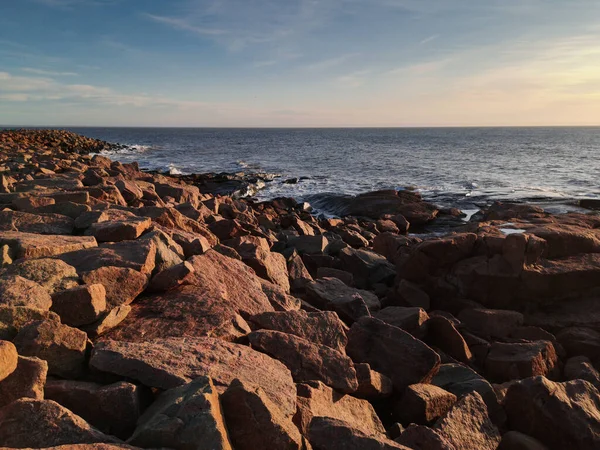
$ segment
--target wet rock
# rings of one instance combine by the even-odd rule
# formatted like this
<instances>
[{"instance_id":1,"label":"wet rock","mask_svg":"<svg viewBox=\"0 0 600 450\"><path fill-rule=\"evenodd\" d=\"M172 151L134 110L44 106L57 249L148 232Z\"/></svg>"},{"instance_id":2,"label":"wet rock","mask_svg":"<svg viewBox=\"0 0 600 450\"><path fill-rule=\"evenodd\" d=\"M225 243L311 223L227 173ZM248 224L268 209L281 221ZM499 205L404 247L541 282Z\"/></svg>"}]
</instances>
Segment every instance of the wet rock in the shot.
<instances>
[{"instance_id":1,"label":"wet rock","mask_svg":"<svg viewBox=\"0 0 600 450\"><path fill-rule=\"evenodd\" d=\"M562 383L556 383L540 376L514 383L508 390L506 395L505 404L510 429L521 432L538 439L552 449L578 448L583 450L590 449L596 449L600 444L600 395L597 389L587 381L575 380Z\"/></svg>"},{"instance_id":2,"label":"wet rock","mask_svg":"<svg viewBox=\"0 0 600 450\"><path fill-rule=\"evenodd\" d=\"M348 334L349 342L347 346L347 353L355 362L364 363L369 363L371 367L392 379L395 389L402 390L412 384L429 382L437 372L440 364L440 356L423 343L401 329L387 324L377 319L365 317L353 324Z\"/></svg>"},{"instance_id":3,"label":"wet rock","mask_svg":"<svg viewBox=\"0 0 600 450\"><path fill-rule=\"evenodd\" d=\"M94 237L86 236L43 235L28 233L7 231L9 232L0 232L0 245L8 245L12 254L14 259L25 258L40 258L50 256L58 255L83 249L90 249L98 245Z\"/></svg>"},{"instance_id":4,"label":"wet rock","mask_svg":"<svg viewBox=\"0 0 600 450\"><path fill-rule=\"evenodd\" d=\"M1 340L0 343L0 382L8 377L14 372L17 367L18 361L18 354L16 349L13 343L6 341Z\"/></svg>"},{"instance_id":5,"label":"wet rock","mask_svg":"<svg viewBox=\"0 0 600 450\"><path fill-rule=\"evenodd\" d=\"M0 408L1 408L20 398L30 398L39 400L44 398L44 387L48 370L47 362L38 358L32 357L19 356L16 368L10 375L0 382Z\"/></svg>"},{"instance_id":6,"label":"wet rock","mask_svg":"<svg viewBox=\"0 0 600 450\"><path fill-rule=\"evenodd\" d=\"M558 359L552 343L548 341L535 341L537 342L519 343L496 343L492 344L490 351L485 362L485 372L487 377L491 380L501 382L541 375L553 377L557 375L557 369Z\"/></svg>"},{"instance_id":7,"label":"wet rock","mask_svg":"<svg viewBox=\"0 0 600 450\"><path fill-rule=\"evenodd\" d=\"M55 402L48 400L20 399L0 409L0 445L15 448L21 448L32 447L37 448L67 444L94 443L118 443L118 439L104 434L91 426L80 417Z\"/></svg>"},{"instance_id":8,"label":"wet rock","mask_svg":"<svg viewBox=\"0 0 600 450\"><path fill-rule=\"evenodd\" d=\"M248 385L236 379L230 385L221 397L221 402L231 441L235 449L244 450L251 450L265 448L297 449L300 450L304 448L303 441L299 431L293 423L290 416L284 414L269 398L262 389Z\"/></svg>"},{"instance_id":9,"label":"wet rock","mask_svg":"<svg viewBox=\"0 0 600 450\"><path fill-rule=\"evenodd\" d=\"M431 423L445 414L457 402L457 397L453 394L445 390L434 385L422 384L409 385L399 402L395 406L395 412L394 417L404 424L409 424L413 423L425 425Z\"/></svg>"},{"instance_id":10,"label":"wet rock","mask_svg":"<svg viewBox=\"0 0 600 450\"><path fill-rule=\"evenodd\" d=\"M370 436L359 430L351 427L343 421L325 417L314 417L310 423L308 435L310 443L315 450L392 450L396 449L405 450L411 449L388 439L383 436Z\"/></svg>"},{"instance_id":11,"label":"wet rock","mask_svg":"<svg viewBox=\"0 0 600 450\"><path fill-rule=\"evenodd\" d=\"M123 376L136 380L149 387L168 389L187 383L200 376L207 376L211 378L218 389L223 390L236 378L262 388L273 402L286 414L292 414L295 410L295 389L290 372L283 364L262 353L245 346L211 338L190 338L167 338L139 343L105 341L97 343L90 360L90 366L98 370Z\"/></svg>"},{"instance_id":12,"label":"wet rock","mask_svg":"<svg viewBox=\"0 0 600 450\"><path fill-rule=\"evenodd\" d=\"M142 393L140 388L130 383L120 382L105 386L90 382L63 380L51 380L46 383L44 391L46 399L55 401L79 416L104 433L116 436L122 439L127 439L135 428L136 422L141 413Z\"/></svg>"},{"instance_id":13,"label":"wet rock","mask_svg":"<svg viewBox=\"0 0 600 450\"><path fill-rule=\"evenodd\" d=\"M379 300L376 295L368 291L355 289L349 287L337 278L325 278L318 279L306 285L306 296L311 303L320 308L336 311L342 319L351 322L357 320L361 317L370 315L371 310L375 311L379 310L381 305Z\"/></svg>"},{"instance_id":14,"label":"wet rock","mask_svg":"<svg viewBox=\"0 0 600 450\"><path fill-rule=\"evenodd\" d=\"M148 276L132 268L111 266L106 266L82 273L81 278L84 283L89 285L100 284L104 286L106 293L106 298L107 308L113 308L132 303L146 288L148 284Z\"/></svg>"},{"instance_id":15,"label":"wet rock","mask_svg":"<svg viewBox=\"0 0 600 450\"><path fill-rule=\"evenodd\" d=\"M5 275L0 278L0 305L17 307L21 306L43 310L49 310L52 304L52 299L49 294L48 291L35 282L16 275Z\"/></svg>"},{"instance_id":16,"label":"wet rock","mask_svg":"<svg viewBox=\"0 0 600 450\"><path fill-rule=\"evenodd\" d=\"M489 417L486 405L481 397L478 393L474 392L460 399L435 425L436 431L456 448L463 450L496 450L500 442L501 438L498 429L494 426Z\"/></svg>"},{"instance_id":17,"label":"wet rock","mask_svg":"<svg viewBox=\"0 0 600 450\"><path fill-rule=\"evenodd\" d=\"M267 312L252 316L249 320L259 328L283 332L297 336L307 340L312 343L329 347L342 353L345 353L345 348L347 343L346 328L335 312L316 312L312 313L300 310L298 311L276 312Z\"/></svg>"},{"instance_id":18,"label":"wet rock","mask_svg":"<svg viewBox=\"0 0 600 450\"><path fill-rule=\"evenodd\" d=\"M284 363L290 370L295 382L320 381L342 392L352 393L358 389L358 383L352 361L344 354L323 345L314 344L307 340L293 335L275 331L261 330L250 333L248 337L252 347L265 353Z\"/></svg>"},{"instance_id":19,"label":"wet rock","mask_svg":"<svg viewBox=\"0 0 600 450\"><path fill-rule=\"evenodd\" d=\"M293 420L304 436L307 432L313 417L325 417L340 420L370 436L385 436L385 429L371 404L367 401L339 393L319 382L313 382L297 385L297 410Z\"/></svg>"},{"instance_id":20,"label":"wet rock","mask_svg":"<svg viewBox=\"0 0 600 450\"><path fill-rule=\"evenodd\" d=\"M91 285L84 285L55 293L52 297L52 311L58 314L65 325L76 327L90 324L96 321L106 309L106 292L103 284L93 284Z\"/></svg>"},{"instance_id":21,"label":"wet rock","mask_svg":"<svg viewBox=\"0 0 600 450\"><path fill-rule=\"evenodd\" d=\"M87 342L87 334L81 331L51 320L45 320L40 322L34 322L22 328L13 341L20 355L37 357L48 362L49 374L67 378L77 378L82 374L85 363L85 353Z\"/></svg>"}]
</instances>

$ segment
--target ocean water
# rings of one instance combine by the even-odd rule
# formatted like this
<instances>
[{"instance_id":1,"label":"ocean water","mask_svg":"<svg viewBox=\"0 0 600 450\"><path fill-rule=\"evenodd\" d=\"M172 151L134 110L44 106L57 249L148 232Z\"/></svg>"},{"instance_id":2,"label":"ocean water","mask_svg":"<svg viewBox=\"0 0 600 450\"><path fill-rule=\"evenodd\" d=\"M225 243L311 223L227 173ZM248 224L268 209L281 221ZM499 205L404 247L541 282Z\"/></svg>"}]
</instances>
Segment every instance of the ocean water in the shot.
<instances>
[{"instance_id":1,"label":"ocean water","mask_svg":"<svg viewBox=\"0 0 600 450\"><path fill-rule=\"evenodd\" d=\"M375 189L413 187L421 191L425 198L446 206L455 206L465 209L476 208L495 200L535 202L554 209L570 209L580 198L600 198L600 127L579 127L537 128L455 128L337 129L206 129L132 128L69 128L87 136L132 146L125 150L110 154L111 158L125 162L138 161L142 168L183 173L262 171L282 175L257 194L260 199L288 196L311 201L317 193L354 194ZM304 177L296 184L284 184L284 179Z\"/></svg>"}]
</instances>

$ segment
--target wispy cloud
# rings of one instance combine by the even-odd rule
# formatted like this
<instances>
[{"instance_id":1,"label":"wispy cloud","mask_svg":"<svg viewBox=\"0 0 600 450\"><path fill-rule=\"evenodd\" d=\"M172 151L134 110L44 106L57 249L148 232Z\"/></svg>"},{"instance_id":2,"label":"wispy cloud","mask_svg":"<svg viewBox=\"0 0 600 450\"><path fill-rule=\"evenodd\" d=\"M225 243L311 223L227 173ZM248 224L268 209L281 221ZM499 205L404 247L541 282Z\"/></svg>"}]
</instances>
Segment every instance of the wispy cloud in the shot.
<instances>
[{"instance_id":1,"label":"wispy cloud","mask_svg":"<svg viewBox=\"0 0 600 450\"><path fill-rule=\"evenodd\" d=\"M80 74L73 72L63 72L47 70L27 67L24 67L20 69L24 72L25 72L38 75L51 76L77 76Z\"/></svg>"},{"instance_id":2,"label":"wispy cloud","mask_svg":"<svg viewBox=\"0 0 600 450\"><path fill-rule=\"evenodd\" d=\"M201 35L216 36L227 34L227 31L222 29L194 25L188 22L187 20L179 18L155 15L154 14L144 13L143 15L147 18L159 23L170 26L177 29L190 32Z\"/></svg>"},{"instance_id":3,"label":"wispy cloud","mask_svg":"<svg viewBox=\"0 0 600 450\"><path fill-rule=\"evenodd\" d=\"M439 38L441 36L438 34L434 34L436 35L432 35L424 39L419 42L420 45L424 45L433 41Z\"/></svg>"},{"instance_id":4,"label":"wispy cloud","mask_svg":"<svg viewBox=\"0 0 600 450\"><path fill-rule=\"evenodd\" d=\"M346 88L357 88L364 85L366 82L366 77L373 72L371 69L364 69L344 75L340 76L335 79L335 85Z\"/></svg>"},{"instance_id":5,"label":"wispy cloud","mask_svg":"<svg viewBox=\"0 0 600 450\"><path fill-rule=\"evenodd\" d=\"M314 72L321 71L339 66L356 57L360 55L359 53L349 53L341 55L334 57L325 59L308 64L304 66L305 70Z\"/></svg>"}]
</instances>

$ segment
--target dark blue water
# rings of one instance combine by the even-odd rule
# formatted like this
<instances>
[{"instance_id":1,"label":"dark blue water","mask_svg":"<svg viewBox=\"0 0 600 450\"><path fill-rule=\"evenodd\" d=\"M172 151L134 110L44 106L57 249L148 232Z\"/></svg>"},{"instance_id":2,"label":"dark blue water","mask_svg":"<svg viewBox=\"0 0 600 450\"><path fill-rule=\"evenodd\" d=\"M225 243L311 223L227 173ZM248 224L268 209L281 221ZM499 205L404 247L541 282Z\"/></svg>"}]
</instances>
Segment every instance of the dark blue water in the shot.
<instances>
[{"instance_id":1,"label":"dark blue water","mask_svg":"<svg viewBox=\"0 0 600 450\"><path fill-rule=\"evenodd\" d=\"M185 173L255 171L280 173L282 178L268 185L259 195L263 198L285 195L302 199L312 194L327 192L354 194L374 189L413 186L421 190L425 196L441 203L463 206L495 200L517 200L561 204L570 204L583 197L600 198L600 128L460 128L378 129L213 129L75 128L71 130L88 136L134 146L131 150L109 155L114 159L125 161L138 161L143 168ZM283 184L281 180L293 177L308 177L296 185Z\"/></svg>"}]
</instances>

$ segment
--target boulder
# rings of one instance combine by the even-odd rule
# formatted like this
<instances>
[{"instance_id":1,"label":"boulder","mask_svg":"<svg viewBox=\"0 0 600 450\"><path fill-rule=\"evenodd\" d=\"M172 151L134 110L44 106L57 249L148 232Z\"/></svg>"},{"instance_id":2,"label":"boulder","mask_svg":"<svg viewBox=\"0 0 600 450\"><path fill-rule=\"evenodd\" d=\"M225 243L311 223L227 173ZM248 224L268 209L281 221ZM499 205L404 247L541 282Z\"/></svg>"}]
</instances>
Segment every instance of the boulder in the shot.
<instances>
[{"instance_id":1,"label":"boulder","mask_svg":"<svg viewBox=\"0 0 600 450\"><path fill-rule=\"evenodd\" d=\"M209 377L201 376L189 383L166 391L160 395L157 399L144 413L139 419L137 427L128 442L141 447L158 447L200 450L231 450L231 446L225 424L222 415L219 397L213 384Z\"/></svg>"},{"instance_id":2,"label":"boulder","mask_svg":"<svg viewBox=\"0 0 600 450\"><path fill-rule=\"evenodd\" d=\"M516 343L493 343L485 361L485 371L487 378L493 381L501 382L541 375L553 377L557 375L557 369L558 359L554 347L550 341L537 341L536 342Z\"/></svg>"},{"instance_id":3,"label":"boulder","mask_svg":"<svg viewBox=\"0 0 600 450\"><path fill-rule=\"evenodd\" d=\"M308 434L309 442L314 450L410 450L409 448L390 440L383 436L370 436L358 429L353 428L343 421L325 417L314 417L310 424Z\"/></svg>"},{"instance_id":4,"label":"boulder","mask_svg":"<svg viewBox=\"0 0 600 450\"><path fill-rule=\"evenodd\" d=\"M111 266L98 267L100 268L81 273L81 278L84 283L89 285L100 284L104 286L106 293L106 300L107 308L113 308L132 303L146 288L148 284L148 276L132 268Z\"/></svg>"},{"instance_id":5,"label":"boulder","mask_svg":"<svg viewBox=\"0 0 600 450\"><path fill-rule=\"evenodd\" d=\"M354 395L360 398L371 399L382 398L390 396L393 391L393 384L390 378L376 371L371 369L369 364L365 363L354 364L354 366L358 383L358 388Z\"/></svg>"},{"instance_id":6,"label":"boulder","mask_svg":"<svg viewBox=\"0 0 600 450\"><path fill-rule=\"evenodd\" d=\"M321 279L324 278L336 278L340 280L349 286L354 286L354 279L353 275L349 272L333 268L327 267L319 267L317 270L317 278Z\"/></svg>"},{"instance_id":7,"label":"boulder","mask_svg":"<svg viewBox=\"0 0 600 450\"><path fill-rule=\"evenodd\" d=\"M84 285L55 293L52 297L52 311L59 315L63 324L76 327L90 324L96 321L106 309L106 292L103 284L94 284L90 285Z\"/></svg>"},{"instance_id":8,"label":"boulder","mask_svg":"<svg viewBox=\"0 0 600 450\"><path fill-rule=\"evenodd\" d=\"M315 344L326 346L343 353L347 344L346 327L341 321L335 312L308 312L300 310L298 311L272 312L266 312L252 316L250 320L257 328L278 331L298 336L307 340Z\"/></svg>"},{"instance_id":9,"label":"boulder","mask_svg":"<svg viewBox=\"0 0 600 450\"><path fill-rule=\"evenodd\" d=\"M370 311L378 311L382 305L376 295L368 291L350 288L337 278L322 278L306 284L306 295L309 302L322 309L335 310L344 321L352 322L361 318L361 317L370 315Z\"/></svg>"},{"instance_id":10,"label":"boulder","mask_svg":"<svg viewBox=\"0 0 600 450\"><path fill-rule=\"evenodd\" d=\"M431 423L445 414L457 402L457 397L453 394L445 390L434 385L426 384L415 384L407 387L400 400L396 404L394 418L403 424L409 424L413 423L417 424L426 425Z\"/></svg>"},{"instance_id":11,"label":"boulder","mask_svg":"<svg viewBox=\"0 0 600 450\"><path fill-rule=\"evenodd\" d=\"M31 323L48 319L53 321L60 322L60 319L58 315L50 311L46 311L34 308L18 306L0 306L0 339L8 340L12 340L22 328Z\"/></svg>"},{"instance_id":12,"label":"boulder","mask_svg":"<svg viewBox=\"0 0 600 450\"><path fill-rule=\"evenodd\" d=\"M460 312L458 316L459 320L474 333L483 337L506 338L519 327L524 324L524 315L516 311L485 309L477 309L465 309Z\"/></svg>"},{"instance_id":13,"label":"boulder","mask_svg":"<svg viewBox=\"0 0 600 450\"><path fill-rule=\"evenodd\" d=\"M582 327L569 327L560 331L556 336L557 341L561 344L566 351L568 356L585 356L594 361L600 358L600 332L590 328Z\"/></svg>"},{"instance_id":14,"label":"boulder","mask_svg":"<svg viewBox=\"0 0 600 450\"><path fill-rule=\"evenodd\" d=\"M223 412L227 425L232 445L237 450L250 450L267 448L304 450L303 440L299 431L292 421L290 416L283 413L269 398L261 388L248 385L236 379L230 385L221 397L221 401Z\"/></svg>"},{"instance_id":15,"label":"boulder","mask_svg":"<svg viewBox=\"0 0 600 450\"><path fill-rule=\"evenodd\" d=\"M430 296L417 285L407 280L402 279L396 288L396 293L402 304L409 306L422 308L425 310L429 310L430 306Z\"/></svg>"},{"instance_id":16,"label":"boulder","mask_svg":"<svg viewBox=\"0 0 600 450\"><path fill-rule=\"evenodd\" d=\"M50 256L59 255L70 252L97 247L97 243L94 237L88 236L73 236L33 234L29 233L7 231L9 232L0 232L0 246L4 245L8 245L12 254L14 259L25 258L40 258Z\"/></svg>"},{"instance_id":17,"label":"boulder","mask_svg":"<svg viewBox=\"0 0 600 450\"><path fill-rule=\"evenodd\" d=\"M328 239L322 235L318 235L316 236L297 236L289 238L287 243L288 247L294 247L299 254L323 254L325 251L329 243Z\"/></svg>"},{"instance_id":18,"label":"boulder","mask_svg":"<svg viewBox=\"0 0 600 450\"><path fill-rule=\"evenodd\" d=\"M188 262L186 261L166 269L162 270L153 277L148 288L148 292L165 292L178 287L186 283L189 275L195 272L194 267Z\"/></svg>"},{"instance_id":19,"label":"boulder","mask_svg":"<svg viewBox=\"0 0 600 450\"><path fill-rule=\"evenodd\" d=\"M422 338L425 336L428 325L427 324L430 319L429 315L421 307L403 307L389 306L373 314L373 317L378 319L390 325L400 328L418 338Z\"/></svg>"},{"instance_id":20,"label":"boulder","mask_svg":"<svg viewBox=\"0 0 600 450\"><path fill-rule=\"evenodd\" d=\"M92 324L82 327L83 331L87 333L90 338L95 338L114 328L122 322L128 315L131 311L131 306L127 305L121 305L110 310L102 315L100 319Z\"/></svg>"},{"instance_id":21,"label":"boulder","mask_svg":"<svg viewBox=\"0 0 600 450\"><path fill-rule=\"evenodd\" d=\"M436 430L423 425L411 424L401 433L399 437L395 439L396 442L415 450L459 450L450 442Z\"/></svg>"},{"instance_id":22,"label":"boulder","mask_svg":"<svg viewBox=\"0 0 600 450\"><path fill-rule=\"evenodd\" d=\"M290 370L295 382L321 381L327 385L342 392L351 393L357 390L358 384L352 360L344 354L323 345L315 344L305 339L277 331L261 330L250 333L248 337L252 347L261 351L284 363Z\"/></svg>"},{"instance_id":23,"label":"boulder","mask_svg":"<svg viewBox=\"0 0 600 450\"><path fill-rule=\"evenodd\" d=\"M355 362L364 363L369 363L371 367L392 379L395 389L401 391L412 384L429 382L437 372L440 364L440 356L425 344L399 328L387 324L377 319L365 317L352 325L348 334L349 342L347 346L347 353Z\"/></svg>"},{"instance_id":24,"label":"boulder","mask_svg":"<svg viewBox=\"0 0 600 450\"><path fill-rule=\"evenodd\" d=\"M379 283L391 285L396 275L396 269L394 265L388 262L386 258L370 250L346 248L340 251L339 256L341 263L341 269L352 273L356 286L365 289Z\"/></svg>"},{"instance_id":25,"label":"boulder","mask_svg":"<svg viewBox=\"0 0 600 450\"><path fill-rule=\"evenodd\" d=\"M10 265L2 271L3 274L10 275L16 275L38 283L51 294L62 290L69 289L78 285L78 276L75 268L59 260L48 258L42 258L40 259L33 259L23 260Z\"/></svg>"},{"instance_id":26,"label":"boulder","mask_svg":"<svg viewBox=\"0 0 600 450\"><path fill-rule=\"evenodd\" d=\"M430 345L438 348L453 358L462 363L468 364L472 361L473 356L467 343L462 335L457 329L453 323L445 317L438 315L433 315L427 322L427 338L424 340Z\"/></svg>"},{"instance_id":27,"label":"boulder","mask_svg":"<svg viewBox=\"0 0 600 450\"><path fill-rule=\"evenodd\" d=\"M313 417L327 417L340 420L370 436L385 436L385 429L371 404L367 401L339 393L319 381L297 385L297 410L293 420L304 436L307 432Z\"/></svg>"},{"instance_id":28,"label":"boulder","mask_svg":"<svg viewBox=\"0 0 600 450\"><path fill-rule=\"evenodd\" d=\"M150 218L144 218L133 216L123 220L113 221L105 221L94 223L91 227L86 230L86 235L94 236L98 242L118 242L136 239L150 227L152 223Z\"/></svg>"},{"instance_id":29,"label":"boulder","mask_svg":"<svg viewBox=\"0 0 600 450\"><path fill-rule=\"evenodd\" d=\"M6 341L0 340L0 382L8 377L14 372L17 367L18 361L18 355L17 350L13 343Z\"/></svg>"},{"instance_id":30,"label":"boulder","mask_svg":"<svg viewBox=\"0 0 600 450\"><path fill-rule=\"evenodd\" d=\"M279 286L262 279L259 279L262 288L262 292L266 295L274 310L282 312L289 311L298 311L301 307L301 300L287 293L284 289Z\"/></svg>"},{"instance_id":31,"label":"boulder","mask_svg":"<svg viewBox=\"0 0 600 450\"><path fill-rule=\"evenodd\" d=\"M96 443L119 443L118 439L104 434L91 426L80 417L53 401L49 400L20 399L0 409L0 446L19 448L31 447L36 448L69 444Z\"/></svg>"},{"instance_id":32,"label":"boulder","mask_svg":"<svg viewBox=\"0 0 600 450\"><path fill-rule=\"evenodd\" d=\"M303 290L305 286L308 282L313 281L312 277L305 266L303 261L301 257L296 253L293 257L288 260L287 265L290 283L291 290Z\"/></svg>"},{"instance_id":33,"label":"boulder","mask_svg":"<svg viewBox=\"0 0 600 450\"><path fill-rule=\"evenodd\" d=\"M462 398L440 419L436 423L434 427L439 434L449 442L457 449L466 450L496 450L501 440L500 434L489 418L487 408L481 396L478 393L474 392Z\"/></svg>"},{"instance_id":34,"label":"boulder","mask_svg":"<svg viewBox=\"0 0 600 450\"><path fill-rule=\"evenodd\" d=\"M136 422L141 413L142 405L142 391L139 387L127 382L119 382L105 386L90 382L63 380L51 380L46 383L44 391L46 399L55 401L79 416L104 433L116 436L122 439L127 439L135 428Z\"/></svg>"},{"instance_id":35,"label":"boulder","mask_svg":"<svg viewBox=\"0 0 600 450\"><path fill-rule=\"evenodd\" d=\"M598 372L587 357L583 356L579 356L577 357L573 357L567 360L564 369L564 378L568 381L578 379L586 380L600 390L600 372Z\"/></svg>"},{"instance_id":36,"label":"boulder","mask_svg":"<svg viewBox=\"0 0 600 450\"><path fill-rule=\"evenodd\" d=\"M520 381L511 385L506 394L505 407L510 429L524 433L537 439L552 449L560 449L575 448L583 450L600 448L600 395L597 389L591 384L583 380L576 380L560 383L553 382L542 376L538 376Z\"/></svg>"},{"instance_id":37,"label":"boulder","mask_svg":"<svg viewBox=\"0 0 600 450\"><path fill-rule=\"evenodd\" d=\"M49 235L72 235L74 228L73 219L63 215L55 214L41 214L43 213L34 214L23 212L6 210L0 212L0 231L15 231L29 233Z\"/></svg>"},{"instance_id":38,"label":"boulder","mask_svg":"<svg viewBox=\"0 0 600 450\"><path fill-rule=\"evenodd\" d=\"M536 439L524 434L517 431L509 431L503 435L498 450L549 450L546 446Z\"/></svg>"},{"instance_id":39,"label":"boulder","mask_svg":"<svg viewBox=\"0 0 600 450\"><path fill-rule=\"evenodd\" d=\"M212 338L166 338L138 343L107 341L97 343L91 355L90 366L95 369L137 380L149 387L168 389L187 383L200 376L211 377L218 390L223 390L236 378L262 388L272 401L286 414L292 414L295 409L295 387L289 370L281 363L244 345L235 344Z\"/></svg>"},{"instance_id":40,"label":"boulder","mask_svg":"<svg viewBox=\"0 0 600 450\"><path fill-rule=\"evenodd\" d=\"M49 374L67 378L78 378L83 372L85 364L85 353L87 342L87 336L84 332L52 320L46 320L38 322L34 322L22 328L13 341L20 355L40 357L48 362Z\"/></svg>"},{"instance_id":41,"label":"boulder","mask_svg":"<svg viewBox=\"0 0 600 450\"><path fill-rule=\"evenodd\" d=\"M24 307L33 308L45 311L49 310L52 305L52 299L47 290L35 282L16 275L5 275L0 277L0 305L12 307Z\"/></svg>"},{"instance_id":42,"label":"boulder","mask_svg":"<svg viewBox=\"0 0 600 450\"><path fill-rule=\"evenodd\" d=\"M44 399L44 388L48 370L48 366L47 362L38 358L32 357L19 356L16 368L11 374L0 382L0 408L1 408L21 398L29 398L39 400ZM5 368L6 366L4 362L0 367Z\"/></svg>"}]
</instances>

